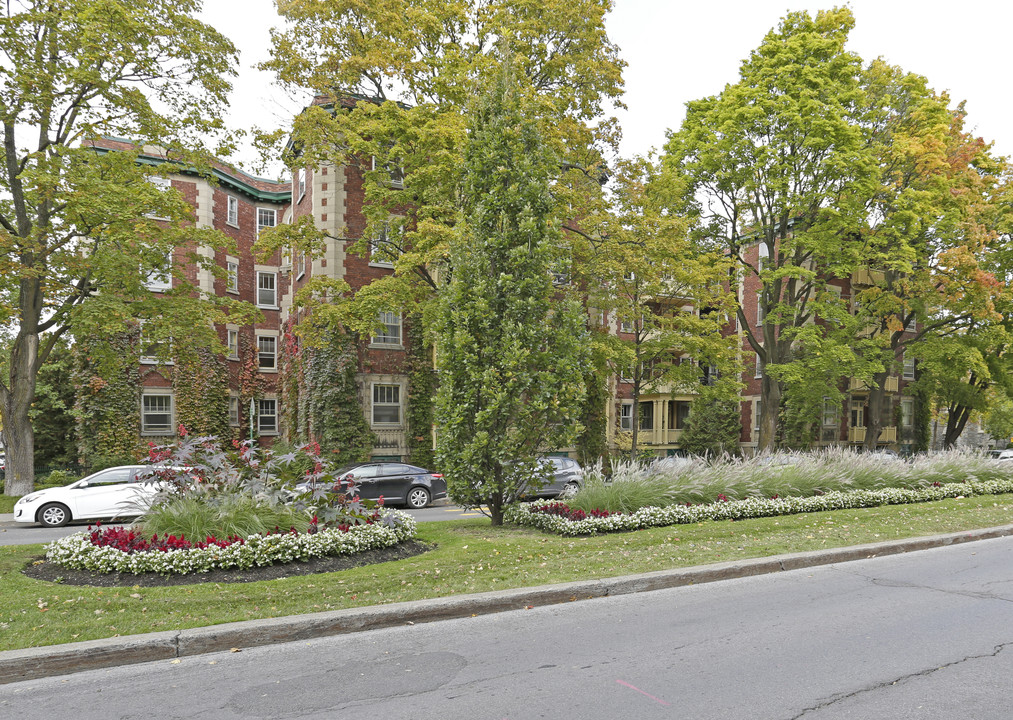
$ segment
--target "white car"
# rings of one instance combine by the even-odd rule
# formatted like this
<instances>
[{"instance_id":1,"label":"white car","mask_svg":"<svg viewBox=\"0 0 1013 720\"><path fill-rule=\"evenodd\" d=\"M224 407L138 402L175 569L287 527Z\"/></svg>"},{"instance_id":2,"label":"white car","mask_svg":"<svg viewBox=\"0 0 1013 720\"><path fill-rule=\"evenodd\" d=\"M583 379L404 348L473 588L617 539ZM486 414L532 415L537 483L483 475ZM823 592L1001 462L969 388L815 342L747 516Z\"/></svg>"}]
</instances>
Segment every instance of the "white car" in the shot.
<instances>
[{"instance_id":1,"label":"white car","mask_svg":"<svg viewBox=\"0 0 1013 720\"><path fill-rule=\"evenodd\" d=\"M152 468L148 465L132 465L109 468L95 473L64 487L49 488L29 493L18 500L14 507L14 519L18 522L40 524L47 527L60 527L73 520L89 520L137 517L147 511L159 490L158 484L151 482L138 482L138 474Z\"/></svg>"}]
</instances>

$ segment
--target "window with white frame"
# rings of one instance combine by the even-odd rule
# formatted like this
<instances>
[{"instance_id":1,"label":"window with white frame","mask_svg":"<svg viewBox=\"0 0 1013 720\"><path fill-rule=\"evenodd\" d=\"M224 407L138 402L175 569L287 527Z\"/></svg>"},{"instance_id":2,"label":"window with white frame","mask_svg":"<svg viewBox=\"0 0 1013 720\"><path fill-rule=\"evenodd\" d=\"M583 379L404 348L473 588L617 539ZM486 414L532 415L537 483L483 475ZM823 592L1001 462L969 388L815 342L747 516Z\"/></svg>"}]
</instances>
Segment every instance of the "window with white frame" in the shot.
<instances>
[{"instance_id":1,"label":"window with white frame","mask_svg":"<svg viewBox=\"0 0 1013 720\"><path fill-rule=\"evenodd\" d=\"M373 384L372 411L372 425L395 425L401 423L400 385Z\"/></svg>"},{"instance_id":2,"label":"window with white frame","mask_svg":"<svg viewBox=\"0 0 1013 720\"><path fill-rule=\"evenodd\" d=\"M152 268L149 272L145 280L145 286L152 291L164 291L172 288L172 259L173 251L169 250L165 257L164 265Z\"/></svg>"},{"instance_id":3,"label":"window with white frame","mask_svg":"<svg viewBox=\"0 0 1013 720\"><path fill-rule=\"evenodd\" d=\"M258 359L258 365L261 370L277 370L277 337L266 335L257 335Z\"/></svg>"},{"instance_id":4,"label":"window with white frame","mask_svg":"<svg viewBox=\"0 0 1013 720\"><path fill-rule=\"evenodd\" d=\"M757 322L757 326L762 326L765 318L765 314L763 305L762 300L762 292L757 292L756 297L756 306L757 310L756 314Z\"/></svg>"},{"instance_id":5,"label":"window with white frame","mask_svg":"<svg viewBox=\"0 0 1013 720\"><path fill-rule=\"evenodd\" d=\"M277 309L277 273L273 272L257 271L257 306L265 308Z\"/></svg>"},{"instance_id":6,"label":"window with white frame","mask_svg":"<svg viewBox=\"0 0 1013 720\"><path fill-rule=\"evenodd\" d=\"M238 359L239 355L239 331L236 329L227 329L227 347L228 357L231 359Z\"/></svg>"},{"instance_id":7,"label":"window with white frame","mask_svg":"<svg viewBox=\"0 0 1013 720\"><path fill-rule=\"evenodd\" d=\"M400 313L392 312L379 312L379 319L382 324L383 328L380 333L372 338L372 343L376 344L401 346L401 317Z\"/></svg>"},{"instance_id":8,"label":"window with white frame","mask_svg":"<svg viewBox=\"0 0 1013 720\"><path fill-rule=\"evenodd\" d=\"M147 182L156 188L161 192L168 192L172 187L171 180L168 178L157 176L147 176ZM157 220L169 220L167 216L161 215L156 212L147 213L147 217Z\"/></svg>"},{"instance_id":9,"label":"window with white frame","mask_svg":"<svg viewBox=\"0 0 1013 720\"><path fill-rule=\"evenodd\" d=\"M626 333L634 333L636 330L635 323L630 320L622 320L620 323L620 331Z\"/></svg>"},{"instance_id":10,"label":"window with white frame","mask_svg":"<svg viewBox=\"0 0 1013 720\"><path fill-rule=\"evenodd\" d=\"M754 432L759 432L762 413L762 399L756 399L753 404L754 410Z\"/></svg>"},{"instance_id":11,"label":"window with white frame","mask_svg":"<svg viewBox=\"0 0 1013 720\"><path fill-rule=\"evenodd\" d=\"M907 355L906 351L903 355L903 379L908 380L915 380L915 357Z\"/></svg>"},{"instance_id":12,"label":"window with white frame","mask_svg":"<svg viewBox=\"0 0 1013 720\"><path fill-rule=\"evenodd\" d=\"M622 430L632 430L633 405L632 401L623 401L620 407L619 428Z\"/></svg>"},{"instance_id":13,"label":"window with white frame","mask_svg":"<svg viewBox=\"0 0 1013 720\"><path fill-rule=\"evenodd\" d=\"M294 267L296 279L302 278L305 274L305 253L301 250L293 250L294 260Z\"/></svg>"},{"instance_id":14,"label":"window with white frame","mask_svg":"<svg viewBox=\"0 0 1013 720\"><path fill-rule=\"evenodd\" d=\"M231 261L227 261L226 266L226 291L232 293L238 293L239 286L238 282L239 276L239 266L238 262Z\"/></svg>"},{"instance_id":15,"label":"window with white frame","mask_svg":"<svg viewBox=\"0 0 1013 720\"><path fill-rule=\"evenodd\" d=\"M258 400L258 432L262 435L278 434L278 423L277 400L272 398L266 398Z\"/></svg>"},{"instance_id":16,"label":"window with white frame","mask_svg":"<svg viewBox=\"0 0 1013 720\"><path fill-rule=\"evenodd\" d=\"M162 339L156 338L151 330L151 325L142 320L139 324L139 336L138 343L140 350L140 362L146 364L159 364L172 365L171 355L172 351L172 338ZM147 324L148 330L144 330Z\"/></svg>"},{"instance_id":17,"label":"window with white frame","mask_svg":"<svg viewBox=\"0 0 1013 720\"><path fill-rule=\"evenodd\" d=\"M372 170L385 170L388 176L387 183L390 188L403 189L404 174L403 169L395 162L390 162L384 163L378 160L376 156L372 156Z\"/></svg>"},{"instance_id":18,"label":"window with white frame","mask_svg":"<svg viewBox=\"0 0 1013 720\"><path fill-rule=\"evenodd\" d=\"M257 230L258 235L262 229L276 226L277 212L274 208L257 208Z\"/></svg>"},{"instance_id":19,"label":"window with white frame","mask_svg":"<svg viewBox=\"0 0 1013 720\"><path fill-rule=\"evenodd\" d=\"M762 359L760 353L755 353L755 360L754 379L761 379L763 376L763 371L764 367Z\"/></svg>"},{"instance_id":20,"label":"window with white frame","mask_svg":"<svg viewBox=\"0 0 1013 720\"><path fill-rule=\"evenodd\" d=\"M227 197L227 224L237 227L239 226L239 213L238 198L229 194Z\"/></svg>"},{"instance_id":21,"label":"window with white frame","mask_svg":"<svg viewBox=\"0 0 1013 720\"><path fill-rule=\"evenodd\" d=\"M173 417L173 399L171 394L166 392L154 392L144 391L141 397L141 432L147 434L171 434L174 426Z\"/></svg>"},{"instance_id":22,"label":"window with white frame","mask_svg":"<svg viewBox=\"0 0 1013 720\"><path fill-rule=\"evenodd\" d=\"M233 427L238 427L240 424L240 398L236 395L229 395L229 424Z\"/></svg>"},{"instance_id":23,"label":"window with white frame","mask_svg":"<svg viewBox=\"0 0 1013 720\"><path fill-rule=\"evenodd\" d=\"M305 168L300 168L297 172L297 188L298 192L296 201L298 202L302 200L306 193L306 172Z\"/></svg>"},{"instance_id":24,"label":"window with white frame","mask_svg":"<svg viewBox=\"0 0 1013 720\"><path fill-rule=\"evenodd\" d=\"M401 229L400 224L397 220L384 222L369 241L369 263L374 266L393 268L396 260L400 254L401 246Z\"/></svg>"},{"instance_id":25,"label":"window with white frame","mask_svg":"<svg viewBox=\"0 0 1013 720\"><path fill-rule=\"evenodd\" d=\"M764 267L769 261L769 250L765 242L760 242L758 245L757 272L759 273L763 271Z\"/></svg>"}]
</instances>

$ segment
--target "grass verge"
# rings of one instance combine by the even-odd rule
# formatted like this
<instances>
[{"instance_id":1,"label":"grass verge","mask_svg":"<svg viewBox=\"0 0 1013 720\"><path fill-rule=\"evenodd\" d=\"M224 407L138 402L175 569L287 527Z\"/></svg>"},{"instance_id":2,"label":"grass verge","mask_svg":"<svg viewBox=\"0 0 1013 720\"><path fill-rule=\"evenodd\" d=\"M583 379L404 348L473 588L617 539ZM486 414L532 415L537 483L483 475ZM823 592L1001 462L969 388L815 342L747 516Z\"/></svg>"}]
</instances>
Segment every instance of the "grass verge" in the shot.
<instances>
[{"instance_id":1,"label":"grass verge","mask_svg":"<svg viewBox=\"0 0 1013 720\"><path fill-rule=\"evenodd\" d=\"M243 584L204 584L150 588L99 588L43 582L25 577L19 570L43 552L41 545L0 547L0 650L12 649L331 610L629 574L1003 525L1013 517L1013 494L945 500L938 502L665 527L620 534L566 538L514 527L493 528L486 519L419 523L419 540L437 544L437 549L415 558L330 573Z\"/></svg>"}]
</instances>

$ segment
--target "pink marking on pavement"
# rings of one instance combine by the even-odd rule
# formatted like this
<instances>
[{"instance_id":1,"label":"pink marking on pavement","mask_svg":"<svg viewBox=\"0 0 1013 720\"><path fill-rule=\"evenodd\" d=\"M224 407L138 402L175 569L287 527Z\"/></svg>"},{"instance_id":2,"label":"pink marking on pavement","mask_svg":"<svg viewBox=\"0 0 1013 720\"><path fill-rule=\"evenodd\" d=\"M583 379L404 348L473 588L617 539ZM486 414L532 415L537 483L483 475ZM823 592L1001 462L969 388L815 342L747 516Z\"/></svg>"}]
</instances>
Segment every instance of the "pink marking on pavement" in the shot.
<instances>
[{"instance_id":1,"label":"pink marking on pavement","mask_svg":"<svg viewBox=\"0 0 1013 720\"><path fill-rule=\"evenodd\" d=\"M650 698L655 701L664 706L669 706L670 704L622 680L618 679L617 678L616 682L624 686L632 689Z\"/></svg>"}]
</instances>

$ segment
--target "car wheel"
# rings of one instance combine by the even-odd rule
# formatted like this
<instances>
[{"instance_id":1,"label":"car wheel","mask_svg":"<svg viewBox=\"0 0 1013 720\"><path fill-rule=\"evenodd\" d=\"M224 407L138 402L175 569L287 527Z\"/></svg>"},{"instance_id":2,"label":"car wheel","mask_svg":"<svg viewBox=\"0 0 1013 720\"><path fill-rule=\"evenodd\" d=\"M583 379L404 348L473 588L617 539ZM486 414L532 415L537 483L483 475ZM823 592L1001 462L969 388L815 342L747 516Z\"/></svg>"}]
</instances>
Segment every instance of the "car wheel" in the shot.
<instances>
[{"instance_id":1,"label":"car wheel","mask_svg":"<svg viewBox=\"0 0 1013 720\"><path fill-rule=\"evenodd\" d=\"M425 488L419 487L413 487L409 492L407 498L407 503L410 508L417 509L425 508L430 503L430 494Z\"/></svg>"},{"instance_id":2,"label":"car wheel","mask_svg":"<svg viewBox=\"0 0 1013 720\"><path fill-rule=\"evenodd\" d=\"M37 514L37 521L42 525L46 527L60 527L65 525L71 520L71 514L69 509L64 505L57 503L50 503L41 507Z\"/></svg>"},{"instance_id":3,"label":"car wheel","mask_svg":"<svg viewBox=\"0 0 1013 720\"><path fill-rule=\"evenodd\" d=\"M580 489L580 485L575 482L567 482L558 497L563 498L568 498L572 497L577 494Z\"/></svg>"}]
</instances>

